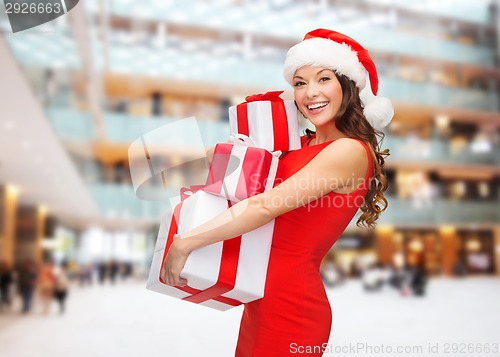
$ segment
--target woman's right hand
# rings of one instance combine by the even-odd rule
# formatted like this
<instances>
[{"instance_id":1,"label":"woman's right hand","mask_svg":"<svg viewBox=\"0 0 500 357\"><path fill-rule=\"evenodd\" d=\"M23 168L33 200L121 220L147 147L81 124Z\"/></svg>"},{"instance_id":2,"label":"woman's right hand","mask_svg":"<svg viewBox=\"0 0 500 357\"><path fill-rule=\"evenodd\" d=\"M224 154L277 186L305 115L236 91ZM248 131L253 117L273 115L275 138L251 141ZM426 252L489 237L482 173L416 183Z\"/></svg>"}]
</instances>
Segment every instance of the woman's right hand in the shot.
<instances>
[{"instance_id":1,"label":"woman's right hand","mask_svg":"<svg viewBox=\"0 0 500 357\"><path fill-rule=\"evenodd\" d=\"M211 163L213 158L215 147L212 147L206 151L206 156L209 166Z\"/></svg>"}]
</instances>

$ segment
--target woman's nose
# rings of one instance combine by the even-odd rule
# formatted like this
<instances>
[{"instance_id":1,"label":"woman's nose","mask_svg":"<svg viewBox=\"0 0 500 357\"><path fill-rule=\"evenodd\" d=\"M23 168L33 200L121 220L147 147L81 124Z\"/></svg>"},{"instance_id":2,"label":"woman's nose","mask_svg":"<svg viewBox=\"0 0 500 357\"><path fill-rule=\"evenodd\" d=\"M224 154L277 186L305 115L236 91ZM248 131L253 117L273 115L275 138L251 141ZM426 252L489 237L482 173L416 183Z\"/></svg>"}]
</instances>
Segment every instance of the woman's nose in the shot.
<instances>
[{"instance_id":1,"label":"woman's nose","mask_svg":"<svg viewBox=\"0 0 500 357\"><path fill-rule=\"evenodd\" d=\"M317 96L318 96L319 92L317 85L314 83L309 83L307 87L307 93L308 97L313 98Z\"/></svg>"}]
</instances>

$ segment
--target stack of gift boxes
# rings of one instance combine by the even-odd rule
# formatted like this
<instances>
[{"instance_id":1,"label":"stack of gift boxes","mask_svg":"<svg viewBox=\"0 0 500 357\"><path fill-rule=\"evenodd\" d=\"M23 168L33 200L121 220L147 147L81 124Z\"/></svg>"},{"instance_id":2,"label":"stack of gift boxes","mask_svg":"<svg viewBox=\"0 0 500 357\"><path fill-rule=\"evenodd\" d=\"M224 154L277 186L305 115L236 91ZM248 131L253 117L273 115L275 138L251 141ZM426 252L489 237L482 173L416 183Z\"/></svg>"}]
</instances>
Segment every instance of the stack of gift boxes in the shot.
<instances>
[{"instance_id":1,"label":"stack of gift boxes","mask_svg":"<svg viewBox=\"0 0 500 357\"><path fill-rule=\"evenodd\" d=\"M301 148L296 106L293 101L282 100L279 95L283 92L269 92L247 97L245 102L229 108L230 124L230 134L228 142L216 145L205 185L193 186L181 189L181 201L174 209L168 230L164 228L160 230L147 285L148 289L219 310L225 310L263 297L268 264L274 228L274 220L256 229L241 236L215 243L191 252L181 273L181 277L187 279L187 286L177 287L167 285L161 280L160 273L163 262L175 234L184 234L210 220L237 202L271 189L279 181L279 155L283 152Z\"/></svg>"}]
</instances>

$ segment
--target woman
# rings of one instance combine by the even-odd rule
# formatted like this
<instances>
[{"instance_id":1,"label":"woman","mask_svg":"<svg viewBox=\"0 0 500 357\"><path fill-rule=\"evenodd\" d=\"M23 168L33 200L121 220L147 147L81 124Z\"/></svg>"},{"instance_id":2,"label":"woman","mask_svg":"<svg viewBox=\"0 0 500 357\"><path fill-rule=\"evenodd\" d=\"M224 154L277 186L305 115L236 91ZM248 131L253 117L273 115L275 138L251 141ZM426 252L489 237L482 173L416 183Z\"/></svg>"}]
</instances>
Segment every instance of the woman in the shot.
<instances>
[{"instance_id":1,"label":"woman","mask_svg":"<svg viewBox=\"0 0 500 357\"><path fill-rule=\"evenodd\" d=\"M388 151L380 152L376 135L384 135L373 128L386 126L394 114L389 100L380 98L362 108L359 92L365 85L365 74L369 72L372 91L376 96L378 81L376 70L366 50L351 38L333 31L320 29L308 33L303 41L290 49L285 64L284 77L294 87L294 96L298 109L316 128L315 132L309 131L302 139L302 149L287 153L282 159L284 181L271 190L238 203L209 222L175 239L167 255L162 276L169 285L185 285L186 281L180 278L180 272L190 252L201 247L246 233L275 219L275 227L265 288L264 298L245 305L235 356L285 356L305 353L309 356L321 356L328 341L331 328L331 311L319 272L321 260L345 229L359 208L362 212L357 224L371 227L388 204L383 194L388 185L383 172L384 158Z\"/></svg>"},{"instance_id":2,"label":"woman","mask_svg":"<svg viewBox=\"0 0 500 357\"><path fill-rule=\"evenodd\" d=\"M54 272L54 267L53 263L51 259L47 259L41 269L38 277L38 281L40 301L42 306L42 314L49 314L50 307L54 294L55 279Z\"/></svg>"},{"instance_id":3,"label":"woman","mask_svg":"<svg viewBox=\"0 0 500 357\"><path fill-rule=\"evenodd\" d=\"M22 314L31 312L31 306L34 292L36 287L38 276L38 271L37 266L34 261L30 259L25 259L20 267L17 281L19 290L22 300Z\"/></svg>"},{"instance_id":4,"label":"woman","mask_svg":"<svg viewBox=\"0 0 500 357\"><path fill-rule=\"evenodd\" d=\"M8 262L4 261L0 261L0 312L3 312L5 304L7 309L10 309L11 303L10 291L10 287L13 281L13 274Z\"/></svg>"},{"instance_id":5,"label":"woman","mask_svg":"<svg viewBox=\"0 0 500 357\"><path fill-rule=\"evenodd\" d=\"M65 302L67 297L69 285L68 276L68 266L67 262L63 262L57 270L55 275L54 294L54 299L58 302L59 308L59 313L62 314L65 312Z\"/></svg>"}]
</instances>

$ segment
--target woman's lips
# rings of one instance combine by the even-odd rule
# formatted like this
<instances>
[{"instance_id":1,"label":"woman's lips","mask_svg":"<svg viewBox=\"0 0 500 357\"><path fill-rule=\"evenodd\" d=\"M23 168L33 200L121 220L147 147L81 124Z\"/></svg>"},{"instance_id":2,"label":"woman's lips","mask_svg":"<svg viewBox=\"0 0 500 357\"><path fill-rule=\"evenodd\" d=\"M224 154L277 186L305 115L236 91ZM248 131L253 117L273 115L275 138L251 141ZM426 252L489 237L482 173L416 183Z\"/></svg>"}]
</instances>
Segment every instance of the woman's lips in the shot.
<instances>
[{"instance_id":1,"label":"woman's lips","mask_svg":"<svg viewBox=\"0 0 500 357\"><path fill-rule=\"evenodd\" d=\"M328 102L317 102L319 103L315 103L307 105L306 107L310 113L315 114L320 112L330 103Z\"/></svg>"}]
</instances>

